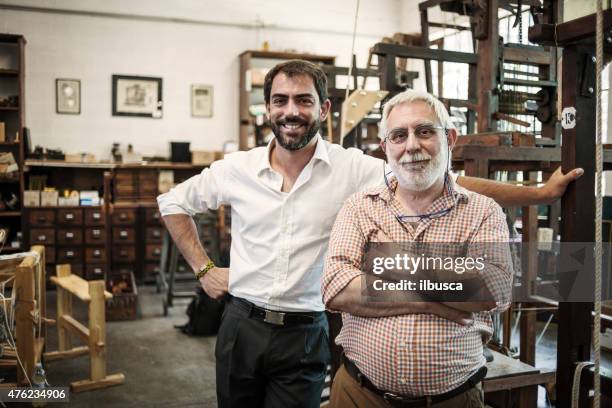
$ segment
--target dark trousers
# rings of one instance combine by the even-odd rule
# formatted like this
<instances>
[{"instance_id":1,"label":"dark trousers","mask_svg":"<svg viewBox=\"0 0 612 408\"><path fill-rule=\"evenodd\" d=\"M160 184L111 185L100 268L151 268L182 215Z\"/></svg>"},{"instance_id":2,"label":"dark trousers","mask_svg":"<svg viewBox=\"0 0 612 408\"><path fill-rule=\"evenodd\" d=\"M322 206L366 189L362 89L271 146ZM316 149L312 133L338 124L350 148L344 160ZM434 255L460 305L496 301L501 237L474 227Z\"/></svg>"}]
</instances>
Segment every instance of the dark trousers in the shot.
<instances>
[{"instance_id":1,"label":"dark trousers","mask_svg":"<svg viewBox=\"0 0 612 408\"><path fill-rule=\"evenodd\" d=\"M284 408L299 407L310 408L319 407L327 366L331 360L328 345L328 326L325 313L321 313L313 323L278 326L251 317L248 307L232 298L226 306L219 331L215 350L216 364L217 397L219 408L240 408L247 407Z\"/></svg>"}]
</instances>

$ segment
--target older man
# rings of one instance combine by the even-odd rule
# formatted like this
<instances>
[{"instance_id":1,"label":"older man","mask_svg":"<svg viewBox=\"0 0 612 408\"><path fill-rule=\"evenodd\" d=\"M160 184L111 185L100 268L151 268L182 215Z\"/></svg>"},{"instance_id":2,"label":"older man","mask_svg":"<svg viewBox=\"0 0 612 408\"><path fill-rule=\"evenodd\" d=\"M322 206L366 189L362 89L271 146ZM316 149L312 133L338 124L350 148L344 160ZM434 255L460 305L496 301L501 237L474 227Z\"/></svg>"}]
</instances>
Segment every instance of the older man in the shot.
<instances>
[{"instance_id":1,"label":"older man","mask_svg":"<svg viewBox=\"0 0 612 408\"><path fill-rule=\"evenodd\" d=\"M351 196L344 205L337 218L331 235L322 290L325 304L329 309L343 312L343 327L336 341L345 351L344 363L335 377L330 403L334 407L385 407L396 404L403 407L479 407L483 405L479 383L486 373L483 343L492 333L490 311L502 311L507 303L496 303L492 298L469 302L425 303L406 300L393 302L378 302L362 295L365 255L372 241L433 243L475 243L508 242L508 230L502 210L493 200L458 186L448 174L451 150L456 140L457 133L442 103L427 93L408 90L392 98L383 109L382 127L385 137L381 143L394 175L386 184ZM493 252L478 277L494 298L507 300L510 292L512 271L509 253L503 250ZM448 320L439 311L439 307L447 307L468 313L464 321Z\"/></svg>"}]
</instances>

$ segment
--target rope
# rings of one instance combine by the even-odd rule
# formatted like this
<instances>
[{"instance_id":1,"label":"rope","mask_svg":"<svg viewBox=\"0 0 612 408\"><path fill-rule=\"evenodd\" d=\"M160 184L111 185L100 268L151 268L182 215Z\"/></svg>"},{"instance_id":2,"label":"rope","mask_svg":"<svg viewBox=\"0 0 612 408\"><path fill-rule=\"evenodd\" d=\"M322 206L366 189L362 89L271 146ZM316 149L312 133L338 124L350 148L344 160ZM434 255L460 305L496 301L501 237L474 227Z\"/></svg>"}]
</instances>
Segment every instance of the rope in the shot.
<instances>
[{"instance_id":1,"label":"rope","mask_svg":"<svg viewBox=\"0 0 612 408\"><path fill-rule=\"evenodd\" d=\"M349 96L349 91L353 68L353 58L355 46L356 33L357 23L359 11L360 0L356 0L356 5L354 21L352 37L352 41L349 67L348 74L347 84L345 92L345 101L347 101Z\"/></svg>"},{"instance_id":2,"label":"rope","mask_svg":"<svg viewBox=\"0 0 612 408\"><path fill-rule=\"evenodd\" d=\"M596 116L596 177L595 181L596 185L596 189L595 236L595 287L594 310L595 308L593 341L594 353L594 393L593 408L600 408L600 361L601 357L600 338L601 310L602 258L602 184L603 162L602 129L602 104L601 100L602 92L602 85L601 83L603 63L603 21L602 0L597 0L596 29L596 82L597 98L596 103L597 107Z\"/></svg>"}]
</instances>

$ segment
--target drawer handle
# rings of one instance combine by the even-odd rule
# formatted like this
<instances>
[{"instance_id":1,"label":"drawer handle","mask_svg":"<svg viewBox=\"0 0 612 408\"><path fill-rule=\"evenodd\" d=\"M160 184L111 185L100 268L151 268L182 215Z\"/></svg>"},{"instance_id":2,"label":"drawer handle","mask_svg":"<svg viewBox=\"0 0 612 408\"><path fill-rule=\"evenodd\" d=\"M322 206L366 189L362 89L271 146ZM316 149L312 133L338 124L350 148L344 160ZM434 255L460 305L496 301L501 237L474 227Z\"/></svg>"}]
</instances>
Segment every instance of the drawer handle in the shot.
<instances>
[{"instance_id":1,"label":"drawer handle","mask_svg":"<svg viewBox=\"0 0 612 408\"><path fill-rule=\"evenodd\" d=\"M128 217L129 216L125 213L120 213L119 217L121 221L122 220L126 220Z\"/></svg>"},{"instance_id":2,"label":"drawer handle","mask_svg":"<svg viewBox=\"0 0 612 408\"><path fill-rule=\"evenodd\" d=\"M94 250L93 255L95 257L100 257L101 253L101 251L99 250Z\"/></svg>"},{"instance_id":3,"label":"drawer handle","mask_svg":"<svg viewBox=\"0 0 612 408\"><path fill-rule=\"evenodd\" d=\"M101 218L101 214L96 212L97 213L93 213L92 218L95 220L99 220Z\"/></svg>"},{"instance_id":4,"label":"drawer handle","mask_svg":"<svg viewBox=\"0 0 612 408\"><path fill-rule=\"evenodd\" d=\"M38 216L37 219L38 222L41 223L45 222L46 221L46 217L44 216Z\"/></svg>"},{"instance_id":5,"label":"drawer handle","mask_svg":"<svg viewBox=\"0 0 612 408\"><path fill-rule=\"evenodd\" d=\"M153 236L157 238L159 238L161 236L161 232L158 230L154 230L153 232Z\"/></svg>"},{"instance_id":6,"label":"drawer handle","mask_svg":"<svg viewBox=\"0 0 612 408\"><path fill-rule=\"evenodd\" d=\"M72 232L67 232L65 236L67 240L68 239L73 239L74 237L74 233Z\"/></svg>"},{"instance_id":7,"label":"drawer handle","mask_svg":"<svg viewBox=\"0 0 612 408\"><path fill-rule=\"evenodd\" d=\"M47 239L46 235L39 235L38 237L38 241L46 241Z\"/></svg>"},{"instance_id":8,"label":"drawer handle","mask_svg":"<svg viewBox=\"0 0 612 408\"><path fill-rule=\"evenodd\" d=\"M96 229L92 230L92 235L95 237L99 237L101 235L101 231L99 229Z\"/></svg>"},{"instance_id":9,"label":"drawer handle","mask_svg":"<svg viewBox=\"0 0 612 408\"><path fill-rule=\"evenodd\" d=\"M75 216L73 213L68 213L66 214L65 215L65 219L68 220L73 220Z\"/></svg>"},{"instance_id":10,"label":"drawer handle","mask_svg":"<svg viewBox=\"0 0 612 408\"><path fill-rule=\"evenodd\" d=\"M161 253L161 249L159 248L155 248L154 250L154 254L156 255L160 255Z\"/></svg>"},{"instance_id":11,"label":"drawer handle","mask_svg":"<svg viewBox=\"0 0 612 408\"><path fill-rule=\"evenodd\" d=\"M160 271L159 265L158 267L157 265L154 269L155 274L156 273L159 273Z\"/></svg>"},{"instance_id":12,"label":"drawer handle","mask_svg":"<svg viewBox=\"0 0 612 408\"><path fill-rule=\"evenodd\" d=\"M74 256L74 252L72 251L67 251L66 253L66 257L71 258L75 257Z\"/></svg>"},{"instance_id":13,"label":"drawer handle","mask_svg":"<svg viewBox=\"0 0 612 408\"><path fill-rule=\"evenodd\" d=\"M102 273L102 269L100 268L94 268L94 274L100 274Z\"/></svg>"},{"instance_id":14,"label":"drawer handle","mask_svg":"<svg viewBox=\"0 0 612 408\"><path fill-rule=\"evenodd\" d=\"M126 250L121 250L120 252L120 256L125 257L129 256L128 255L128 251Z\"/></svg>"},{"instance_id":15,"label":"drawer handle","mask_svg":"<svg viewBox=\"0 0 612 408\"><path fill-rule=\"evenodd\" d=\"M159 212L155 212L153 216L153 219L158 220L159 220L160 216L160 213Z\"/></svg>"},{"instance_id":16,"label":"drawer handle","mask_svg":"<svg viewBox=\"0 0 612 408\"><path fill-rule=\"evenodd\" d=\"M121 230L119 235L120 235L121 238L127 238L128 236L128 231L124 230Z\"/></svg>"}]
</instances>

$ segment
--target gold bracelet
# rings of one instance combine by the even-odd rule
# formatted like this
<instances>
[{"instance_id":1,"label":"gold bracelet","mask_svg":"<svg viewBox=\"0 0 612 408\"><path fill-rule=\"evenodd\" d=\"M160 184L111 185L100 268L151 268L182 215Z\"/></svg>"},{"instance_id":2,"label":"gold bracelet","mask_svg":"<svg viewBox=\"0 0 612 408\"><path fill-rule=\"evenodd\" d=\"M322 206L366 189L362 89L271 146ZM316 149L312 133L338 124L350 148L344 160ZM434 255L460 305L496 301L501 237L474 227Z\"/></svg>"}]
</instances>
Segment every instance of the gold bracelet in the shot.
<instances>
[{"instance_id":1,"label":"gold bracelet","mask_svg":"<svg viewBox=\"0 0 612 408\"><path fill-rule=\"evenodd\" d=\"M201 268L196 274L197 281L198 280L199 280L210 270L216 267L215 266L213 262L214 261L209 261L206 265Z\"/></svg>"}]
</instances>

